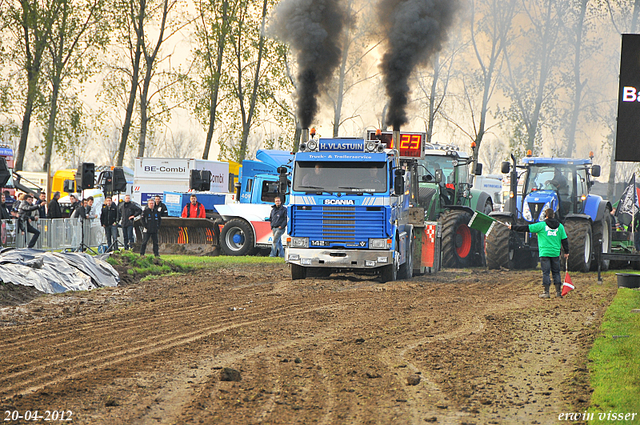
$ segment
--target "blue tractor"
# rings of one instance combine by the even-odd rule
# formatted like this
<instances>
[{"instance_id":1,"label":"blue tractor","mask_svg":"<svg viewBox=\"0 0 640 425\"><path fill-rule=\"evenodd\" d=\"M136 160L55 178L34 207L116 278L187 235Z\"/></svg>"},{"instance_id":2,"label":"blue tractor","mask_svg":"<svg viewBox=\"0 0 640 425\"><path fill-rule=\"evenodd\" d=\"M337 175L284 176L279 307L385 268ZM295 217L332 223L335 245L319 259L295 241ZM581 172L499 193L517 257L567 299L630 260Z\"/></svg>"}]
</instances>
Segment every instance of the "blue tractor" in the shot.
<instances>
[{"instance_id":1,"label":"blue tractor","mask_svg":"<svg viewBox=\"0 0 640 425\"><path fill-rule=\"evenodd\" d=\"M592 164L592 159L543 158L525 157L521 166L516 164L516 160L512 154L513 165L507 161L502 163L502 173L510 173L510 183L509 198L505 203L505 211L491 213L493 217L504 223L524 225L544 220L544 211L548 208L552 208L563 224L568 237L570 248L568 263L568 270L586 272L597 269L597 252L609 253L611 248L611 203L589 192L593 184L592 178L600 175L600 166ZM486 240L486 256L487 264L490 269L509 268L535 268L538 261L538 248L536 235L529 233L517 233L510 230L505 226L496 226ZM601 270L608 270L609 260L601 260Z\"/></svg>"}]
</instances>

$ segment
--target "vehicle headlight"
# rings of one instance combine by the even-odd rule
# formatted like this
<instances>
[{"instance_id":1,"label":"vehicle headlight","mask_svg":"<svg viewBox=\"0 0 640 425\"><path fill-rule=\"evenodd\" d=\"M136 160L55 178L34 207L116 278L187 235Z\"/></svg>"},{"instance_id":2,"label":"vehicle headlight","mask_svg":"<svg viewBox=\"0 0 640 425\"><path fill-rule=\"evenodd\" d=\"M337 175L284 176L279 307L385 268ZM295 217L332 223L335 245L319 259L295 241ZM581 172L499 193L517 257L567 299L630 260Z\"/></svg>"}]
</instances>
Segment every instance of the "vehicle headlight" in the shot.
<instances>
[{"instance_id":1,"label":"vehicle headlight","mask_svg":"<svg viewBox=\"0 0 640 425\"><path fill-rule=\"evenodd\" d=\"M368 152L374 152L376 149L376 143L372 141L367 141L365 145L365 150Z\"/></svg>"},{"instance_id":2,"label":"vehicle headlight","mask_svg":"<svg viewBox=\"0 0 640 425\"><path fill-rule=\"evenodd\" d=\"M307 147L309 151L314 151L317 149L318 145L316 141L314 140L309 140L307 143Z\"/></svg>"},{"instance_id":3,"label":"vehicle headlight","mask_svg":"<svg viewBox=\"0 0 640 425\"><path fill-rule=\"evenodd\" d=\"M545 219L545 213L546 209L551 208L552 208L552 201L548 201L542 208L540 214L538 218L539 221L544 221Z\"/></svg>"},{"instance_id":4,"label":"vehicle headlight","mask_svg":"<svg viewBox=\"0 0 640 425\"><path fill-rule=\"evenodd\" d=\"M391 245L391 240L389 239L369 239L369 249L388 249Z\"/></svg>"},{"instance_id":5,"label":"vehicle headlight","mask_svg":"<svg viewBox=\"0 0 640 425\"><path fill-rule=\"evenodd\" d=\"M528 204L527 202L523 202L523 218L527 221L533 221L532 215Z\"/></svg>"},{"instance_id":6,"label":"vehicle headlight","mask_svg":"<svg viewBox=\"0 0 640 425\"><path fill-rule=\"evenodd\" d=\"M289 247L294 248L308 248L309 244L309 238L292 237L290 244L289 242Z\"/></svg>"}]
</instances>

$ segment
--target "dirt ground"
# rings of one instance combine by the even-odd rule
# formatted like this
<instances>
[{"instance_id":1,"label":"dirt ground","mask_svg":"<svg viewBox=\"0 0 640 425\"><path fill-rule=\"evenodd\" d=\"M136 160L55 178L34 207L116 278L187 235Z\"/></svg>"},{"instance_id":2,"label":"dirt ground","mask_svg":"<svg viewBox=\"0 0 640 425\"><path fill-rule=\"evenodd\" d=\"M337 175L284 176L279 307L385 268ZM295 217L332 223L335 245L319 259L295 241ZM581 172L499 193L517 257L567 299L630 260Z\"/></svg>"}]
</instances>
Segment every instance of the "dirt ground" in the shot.
<instances>
[{"instance_id":1,"label":"dirt ground","mask_svg":"<svg viewBox=\"0 0 640 425\"><path fill-rule=\"evenodd\" d=\"M577 289L563 299L539 300L541 271L449 270L430 276L384 284L368 278L347 275L292 281L284 264L202 270L186 275L166 277L116 288L35 298L27 304L0 307L0 412L6 420L8 411L65 411L75 424L104 424L321 423L553 424L562 412L583 412L590 400L586 354L592 344L604 311L615 294L615 275L606 276L603 285L597 285L595 274L572 274ZM228 374L223 368L234 368L240 375ZM222 375L236 379L240 381L223 381Z\"/></svg>"}]
</instances>

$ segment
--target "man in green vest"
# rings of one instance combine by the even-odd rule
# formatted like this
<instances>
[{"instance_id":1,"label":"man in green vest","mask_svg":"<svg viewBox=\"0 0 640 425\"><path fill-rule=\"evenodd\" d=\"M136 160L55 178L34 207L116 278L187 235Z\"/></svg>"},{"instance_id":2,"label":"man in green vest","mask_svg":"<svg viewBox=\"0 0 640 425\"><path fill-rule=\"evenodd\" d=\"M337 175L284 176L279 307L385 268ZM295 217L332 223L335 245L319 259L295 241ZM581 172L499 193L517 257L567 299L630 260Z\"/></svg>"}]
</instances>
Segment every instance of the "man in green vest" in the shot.
<instances>
[{"instance_id":1,"label":"man in green vest","mask_svg":"<svg viewBox=\"0 0 640 425\"><path fill-rule=\"evenodd\" d=\"M556 291L556 297L562 298L562 286L560 272L560 261L561 247L565 250L564 259L568 258L569 246L566 233L564 227L554 216L554 211L550 208L545 209L545 221L540 222L529 225L508 225L509 228L517 232L529 232L538 234L538 245L541 268L543 273L543 283L544 291L539 298L550 298L549 290L551 285L550 272L551 272Z\"/></svg>"}]
</instances>

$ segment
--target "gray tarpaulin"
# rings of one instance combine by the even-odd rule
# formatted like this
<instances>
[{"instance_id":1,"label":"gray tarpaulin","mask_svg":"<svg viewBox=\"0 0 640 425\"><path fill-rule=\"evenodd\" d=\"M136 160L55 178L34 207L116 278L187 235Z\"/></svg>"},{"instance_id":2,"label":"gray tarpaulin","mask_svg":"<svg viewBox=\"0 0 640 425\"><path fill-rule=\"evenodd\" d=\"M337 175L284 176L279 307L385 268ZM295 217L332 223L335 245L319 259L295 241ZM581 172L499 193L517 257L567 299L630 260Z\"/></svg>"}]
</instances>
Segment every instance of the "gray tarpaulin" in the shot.
<instances>
[{"instance_id":1,"label":"gray tarpaulin","mask_svg":"<svg viewBox=\"0 0 640 425\"><path fill-rule=\"evenodd\" d=\"M107 263L101 259L82 253L67 253L49 252L30 249L6 249L0 251L0 281L18 285L31 286L44 293L58 293L73 290L87 290L107 286L113 287L118 285L119 279L118 273Z\"/></svg>"}]
</instances>

